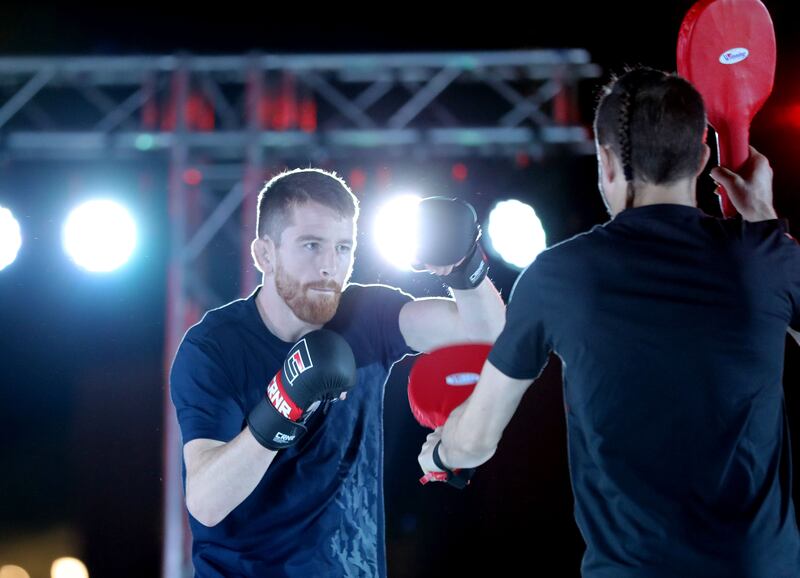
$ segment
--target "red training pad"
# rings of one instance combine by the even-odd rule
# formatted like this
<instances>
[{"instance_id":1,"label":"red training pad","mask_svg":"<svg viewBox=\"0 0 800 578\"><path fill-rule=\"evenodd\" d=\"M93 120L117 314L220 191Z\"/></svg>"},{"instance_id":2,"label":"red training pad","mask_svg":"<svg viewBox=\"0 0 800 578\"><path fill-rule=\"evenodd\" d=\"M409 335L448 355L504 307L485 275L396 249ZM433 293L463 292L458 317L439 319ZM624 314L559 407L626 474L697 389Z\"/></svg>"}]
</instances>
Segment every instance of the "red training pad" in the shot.
<instances>
[{"instance_id":1,"label":"red training pad","mask_svg":"<svg viewBox=\"0 0 800 578\"><path fill-rule=\"evenodd\" d=\"M416 361L409 375L408 392L409 401L413 415L422 426L434 429L444 424L451 411L465 401L473 391L481 371L491 349L491 345L470 343L442 348L423 355Z\"/></svg>"},{"instance_id":2,"label":"red training pad","mask_svg":"<svg viewBox=\"0 0 800 578\"><path fill-rule=\"evenodd\" d=\"M717 133L719 164L737 172L749 156L749 126L754 116L771 93L774 80L776 56L776 44L772 21L766 7L758 0L700 0L689 11L685 17L679 33L677 52L678 73L695 85L703 97L710 123ZM736 213L724 190L720 192L723 214L729 217Z\"/></svg>"}]
</instances>

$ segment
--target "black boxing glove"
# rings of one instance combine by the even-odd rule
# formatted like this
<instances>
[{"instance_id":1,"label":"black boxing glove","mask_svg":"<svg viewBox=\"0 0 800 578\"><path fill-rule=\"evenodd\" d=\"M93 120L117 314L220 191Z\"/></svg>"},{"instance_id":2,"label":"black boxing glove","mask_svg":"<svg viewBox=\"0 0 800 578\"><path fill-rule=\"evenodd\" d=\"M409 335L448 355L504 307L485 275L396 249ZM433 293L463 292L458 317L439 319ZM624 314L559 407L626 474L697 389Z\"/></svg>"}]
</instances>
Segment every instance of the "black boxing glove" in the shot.
<instances>
[{"instance_id":1,"label":"black boxing glove","mask_svg":"<svg viewBox=\"0 0 800 578\"><path fill-rule=\"evenodd\" d=\"M438 196L426 198L419 202L418 216L416 269L423 270L425 265L448 266L461 262L449 274L440 276L443 282L454 289L464 290L478 287L488 273L488 260L478 242L481 231L474 208L468 203L459 199Z\"/></svg>"},{"instance_id":2,"label":"black boxing glove","mask_svg":"<svg viewBox=\"0 0 800 578\"><path fill-rule=\"evenodd\" d=\"M328 330L316 330L307 334L292 347L281 369L271 380L264 397L250 412L247 419L249 429L259 443L270 450L279 450L294 445L306 431L305 423L321 401L334 399L354 386L356 379L356 366L351 348L341 336Z\"/></svg>"}]
</instances>

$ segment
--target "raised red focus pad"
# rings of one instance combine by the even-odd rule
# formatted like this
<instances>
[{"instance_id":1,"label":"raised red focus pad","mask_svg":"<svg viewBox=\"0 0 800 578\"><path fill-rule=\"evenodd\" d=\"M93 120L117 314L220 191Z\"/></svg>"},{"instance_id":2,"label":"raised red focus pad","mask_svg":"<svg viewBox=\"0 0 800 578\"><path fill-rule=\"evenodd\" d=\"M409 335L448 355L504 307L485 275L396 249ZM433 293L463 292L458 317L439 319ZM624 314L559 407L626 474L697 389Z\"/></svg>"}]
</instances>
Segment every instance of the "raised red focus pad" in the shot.
<instances>
[{"instance_id":1,"label":"raised red focus pad","mask_svg":"<svg viewBox=\"0 0 800 578\"><path fill-rule=\"evenodd\" d=\"M766 7L758 0L700 0L687 13L680 29L677 48L677 65L679 74L694 84L704 99L709 122L717 133L719 164L734 171L739 170L749 156L749 129L752 119L771 93L775 76L776 46L773 24ZM726 192L720 191L723 214L729 217L736 214Z\"/></svg>"},{"instance_id":2,"label":"raised red focus pad","mask_svg":"<svg viewBox=\"0 0 800 578\"><path fill-rule=\"evenodd\" d=\"M444 424L452 410L463 403L473 391L492 345L471 343L442 348L423 355L416 361L409 375L408 392L409 402L413 415L422 426L434 429Z\"/></svg>"}]
</instances>

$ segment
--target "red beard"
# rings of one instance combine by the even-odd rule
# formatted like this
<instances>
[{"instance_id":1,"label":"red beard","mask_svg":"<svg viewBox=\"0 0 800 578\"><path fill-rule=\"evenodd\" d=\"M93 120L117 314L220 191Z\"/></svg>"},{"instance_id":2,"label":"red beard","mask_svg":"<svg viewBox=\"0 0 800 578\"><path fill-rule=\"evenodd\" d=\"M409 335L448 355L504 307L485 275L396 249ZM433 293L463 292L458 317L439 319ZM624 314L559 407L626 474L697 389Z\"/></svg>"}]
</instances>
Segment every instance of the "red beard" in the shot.
<instances>
[{"instance_id":1,"label":"red beard","mask_svg":"<svg viewBox=\"0 0 800 578\"><path fill-rule=\"evenodd\" d=\"M328 322L335 315L341 296L341 287L333 281L302 284L294 278L290 276L278 261L275 272L275 281L277 292L298 318L305 322L316 325L322 325ZM318 293L312 289L321 289L332 290L330 294Z\"/></svg>"}]
</instances>

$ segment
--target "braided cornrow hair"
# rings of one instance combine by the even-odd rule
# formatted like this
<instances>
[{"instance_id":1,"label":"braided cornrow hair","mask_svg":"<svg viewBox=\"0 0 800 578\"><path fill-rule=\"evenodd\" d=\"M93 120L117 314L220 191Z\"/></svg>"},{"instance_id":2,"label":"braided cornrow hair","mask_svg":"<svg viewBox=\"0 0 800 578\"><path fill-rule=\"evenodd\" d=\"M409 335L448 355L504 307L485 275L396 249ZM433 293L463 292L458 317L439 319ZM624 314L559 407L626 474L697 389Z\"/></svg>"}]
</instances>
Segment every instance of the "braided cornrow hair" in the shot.
<instances>
[{"instance_id":1,"label":"braided cornrow hair","mask_svg":"<svg viewBox=\"0 0 800 578\"><path fill-rule=\"evenodd\" d=\"M626 208L632 207L634 200L634 176L637 183L665 184L696 175L705 150L704 137L706 119L702 98L692 85L680 77L645 67L638 67L612 79L600 95L595 115L594 126L598 146L609 146L619 159L627 186Z\"/></svg>"},{"instance_id":2,"label":"braided cornrow hair","mask_svg":"<svg viewBox=\"0 0 800 578\"><path fill-rule=\"evenodd\" d=\"M632 159L632 148L631 139L630 122L632 115L632 106L635 95L631 89L624 89L620 96L620 102L618 124L618 133L617 137L619 141L621 162L623 166L624 175L627 182L627 191L626 208L631 208L633 205L635 193L633 182L634 177Z\"/></svg>"}]
</instances>

